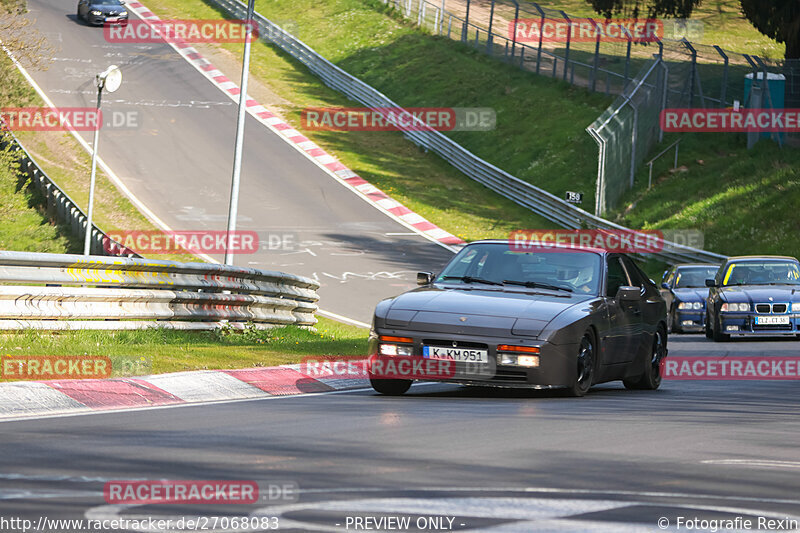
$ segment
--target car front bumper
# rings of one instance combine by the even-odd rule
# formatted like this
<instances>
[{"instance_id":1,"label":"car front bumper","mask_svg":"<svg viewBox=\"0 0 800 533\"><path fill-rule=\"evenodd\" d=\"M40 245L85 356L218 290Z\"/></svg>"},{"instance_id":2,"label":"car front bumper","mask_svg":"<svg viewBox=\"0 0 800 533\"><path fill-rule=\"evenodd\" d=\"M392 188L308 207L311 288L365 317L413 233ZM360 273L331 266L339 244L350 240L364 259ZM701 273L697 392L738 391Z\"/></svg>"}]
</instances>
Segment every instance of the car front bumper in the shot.
<instances>
[{"instance_id":1,"label":"car front bumper","mask_svg":"<svg viewBox=\"0 0 800 533\"><path fill-rule=\"evenodd\" d=\"M87 17L88 23L94 25L117 24L125 25L128 21L128 17L126 15L125 17L101 15L93 15L90 13Z\"/></svg>"},{"instance_id":2,"label":"car front bumper","mask_svg":"<svg viewBox=\"0 0 800 533\"><path fill-rule=\"evenodd\" d=\"M424 381L433 381L495 387L545 389L571 386L577 378L577 366L576 361L580 338L574 344L556 345L541 341L516 337L482 337L458 334L448 334L419 332L389 329L370 336L369 345L369 354L378 353L378 335L409 337L413 339L413 356L423 356L423 345L451 346L454 341L460 347L466 346L488 350L488 363L472 363L456 362L454 375L446 377L438 376L426 377ZM526 367L515 365L498 365L497 360L497 347L501 344L534 346L539 348L539 367ZM399 355L394 357L401 358L406 356Z\"/></svg>"},{"instance_id":3,"label":"car front bumper","mask_svg":"<svg viewBox=\"0 0 800 533\"><path fill-rule=\"evenodd\" d=\"M780 336L792 336L800 334L798 327L800 323L800 315L796 314L774 315L761 315L750 313L722 313L719 320L721 325L720 332L732 336L761 336L765 337ZM761 316L783 316L788 317L788 324L778 325L762 325L756 324L756 318Z\"/></svg>"},{"instance_id":4,"label":"car front bumper","mask_svg":"<svg viewBox=\"0 0 800 533\"><path fill-rule=\"evenodd\" d=\"M677 331L682 332L702 332L705 328L705 309L693 310L683 310L679 309L675 311L675 322L674 326Z\"/></svg>"}]
</instances>

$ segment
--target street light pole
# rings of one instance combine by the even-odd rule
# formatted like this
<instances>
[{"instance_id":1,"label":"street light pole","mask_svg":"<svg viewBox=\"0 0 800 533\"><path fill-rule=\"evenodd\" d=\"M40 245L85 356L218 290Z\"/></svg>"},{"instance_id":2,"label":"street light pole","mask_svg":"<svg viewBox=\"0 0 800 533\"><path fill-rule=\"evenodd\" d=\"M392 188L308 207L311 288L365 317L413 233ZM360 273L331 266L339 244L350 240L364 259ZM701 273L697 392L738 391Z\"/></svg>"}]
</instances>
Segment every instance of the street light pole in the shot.
<instances>
[{"instance_id":1,"label":"street light pole","mask_svg":"<svg viewBox=\"0 0 800 533\"><path fill-rule=\"evenodd\" d=\"M224 264L233 265L233 252L231 248L231 241L236 228L236 221L238 214L238 202L240 183L242 152L242 146L247 103L247 89L249 73L250 51L254 9L254 0L249 0L245 22L246 28L238 109L234 159L226 235L226 248Z\"/></svg>"},{"instance_id":2,"label":"street light pole","mask_svg":"<svg viewBox=\"0 0 800 533\"><path fill-rule=\"evenodd\" d=\"M84 246L84 255L90 255L93 213L94 198L96 179L96 161L98 149L99 137L99 132L101 125L101 114L100 116L102 93L104 88L109 92L115 92L120 86L122 79L121 71L114 64L105 71L96 76L96 84L98 88L96 109L97 111L97 122L94 133L92 149L92 155L90 185L89 198Z\"/></svg>"}]
</instances>

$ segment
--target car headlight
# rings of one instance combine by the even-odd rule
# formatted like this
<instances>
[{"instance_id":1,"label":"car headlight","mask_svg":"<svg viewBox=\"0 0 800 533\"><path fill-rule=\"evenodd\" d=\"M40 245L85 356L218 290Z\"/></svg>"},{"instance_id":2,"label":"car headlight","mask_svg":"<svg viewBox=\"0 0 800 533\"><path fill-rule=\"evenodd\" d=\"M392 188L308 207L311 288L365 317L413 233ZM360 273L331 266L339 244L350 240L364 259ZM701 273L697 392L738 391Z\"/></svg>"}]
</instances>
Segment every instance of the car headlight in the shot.
<instances>
[{"instance_id":1,"label":"car headlight","mask_svg":"<svg viewBox=\"0 0 800 533\"><path fill-rule=\"evenodd\" d=\"M390 336L380 336L379 339L380 343L378 349L379 354L389 356L411 356L413 352L413 338Z\"/></svg>"},{"instance_id":2,"label":"car headlight","mask_svg":"<svg viewBox=\"0 0 800 533\"><path fill-rule=\"evenodd\" d=\"M791 308L793 313L800 313L800 302L795 302L791 304Z\"/></svg>"},{"instance_id":3,"label":"car headlight","mask_svg":"<svg viewBox=\"0 0 800 533\"><path fill-rule=\"evenodd\" d=\"M748 303L723 303L721 307L721 312L747 312L751 309Z\"/></svg>"},{"instance_id":4,"label":"car headlight","mask_svg":"<svg viewBox=\"0 0 800 533\"><path fill-rule=\"evenodd\" d=\"M498 345L497 350L497 364L504 365L514 365L526 367L538 367L540 363L539 358L540 349L537 347L531 347L512 345Z\"/></svg>"},{"instance_id":5,"label":"car headlight","mask_svg":"<svg viewBox=\"0 0 800 533\"><path fill-rule=\"evenodd\" d=\"M702 302L680 302L677 309L684 310L697 310L702 309L703 305Z\"/></svg>"},{"instance_id":6,"label":"car headlight","mask_svg":"<svg viewBox=\"0 0 800 533\"><path fill-rule=\"evenodd\" d=\"M90 11L92 15L98 16L102 14L102 12L97 10Z\"/></svg>"}]
</instances>

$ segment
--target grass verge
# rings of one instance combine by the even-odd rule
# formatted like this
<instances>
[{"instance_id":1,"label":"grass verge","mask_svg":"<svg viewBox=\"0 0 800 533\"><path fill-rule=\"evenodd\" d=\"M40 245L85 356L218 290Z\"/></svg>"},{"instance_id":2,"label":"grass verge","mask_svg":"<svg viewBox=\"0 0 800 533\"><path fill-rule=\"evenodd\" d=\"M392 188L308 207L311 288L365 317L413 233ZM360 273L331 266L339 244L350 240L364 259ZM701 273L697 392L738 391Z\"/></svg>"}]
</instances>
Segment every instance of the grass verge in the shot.
<instances>
[{"instance_id":1,"label":"grass verge","mask_svg":"<svg viewBox=\"0 0 800 533\"><path fill-rule=\"evenodd\" d=\"M800 218L796 212L800 201L800 152L795 148L781 148L774 142L764 139L748 152L744 135L703 133L686 135L681 142L678 169L667 169L672 163L672 155L667 153L655 168L652 188L647 190L647 167L643 168L636 177L637 187L625 196L620 209L608 216L627 226L648 229L699 229L705 233L705 248L730 255L769 254L800 256Z\"/></svg>"},{"instance_id":2,"label":"grass verge","mask_svg":"<svg viewBox=\"0 0 800 533\"><path fill-rule=\"evenodd\" d=\"M230 332L223 330L204 332L187 332L163 329L112 332L102 331L46 332L30 331L0 335L0 354L10 356L30 355L47 356L85 355L108 356L112 359L112 376L128 375L120 370L120 365L129 370L130 366L116 363L144 360L133 375L142 375L195 370L264 367L299 362L307 355L367 355L367 330L342 324L320 317L316 328L283 327L266 330L249 329L242 332Z\"/></svg>"}]
</instances>

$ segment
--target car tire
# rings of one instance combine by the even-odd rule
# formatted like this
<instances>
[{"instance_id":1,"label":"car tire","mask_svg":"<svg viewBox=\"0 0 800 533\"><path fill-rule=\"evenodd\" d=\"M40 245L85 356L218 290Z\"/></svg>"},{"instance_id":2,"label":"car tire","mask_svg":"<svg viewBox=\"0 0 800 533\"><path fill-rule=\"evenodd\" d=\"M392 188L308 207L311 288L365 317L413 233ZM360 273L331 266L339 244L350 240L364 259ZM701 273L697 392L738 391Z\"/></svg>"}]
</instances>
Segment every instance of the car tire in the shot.
<instances>
[{"instance_id":1,"label":"car tire","mask_svg":"<svg viewBox=\"0 0 800 533\"><path fill-rule=\"evenodd\" d=\"M673 306L670 310L667 316L667 330L671 333L677 333L675 325L674 314L675 311Z\"/></svg>"},{"instance_id":2,"label":"car tire","mask_svg":"<svg viewBox=\"0 0 800 533\"><path fill-rule=\"evenodd\" d=\"M597 361L595 346L594 337L591 331L587 331L581 340L576 358L577 369L575 383L567 389L568 395L574 397L584 397L593 383Z\"/></svg>"},{"instance_id":3,"label":"car tire","mask_svg":"<svg viewBox=\"0 0 800 533\"><path fill-rule=\"evenodd\" d=\"M721 329L721 325L718 320L715 320L712 336L714 342L726 342L730 340L730 335L724 334L720 331Z\"/></svg>"},{"instance_id":4,"label":"car tire","mask_svg":"<svg viewBox=\"0 0 800 533\"><path fill-rule=\"evenodd\" d=\"M707 312L706 316L704 332L705 332L705 336L708 340L713 338L712 329L710 325L711 321L710 317Z\"/></svg>"},{"instance_id":5,"label":"car tire","mask_svg":"<svg viewBox=\"0 0 800 533\"><path fill-rule=\"evenodd\" d=\"M389 396L397 396L402 395L409 390L412 384L412 380L396 379L379 379L370 377L370 381L371 385L375 391L381 394Z\"/></svg>"},{"instance_id":6,"label":"car tire","mask_svg":"<svg viewBox=\"0 0 800 533\"><path fill-rule=\"evenodd\" d=\"M666 357L667 349L667 335L665 329L661 326L659 326L653 339L653 345L649 357L645 358L645 363L641 373L638 377L631 379L624 379L623 384L627 389L636 390L655 390L659 388L662 380L661 369L661 361Z\"/></svg>"}]
</instances>

